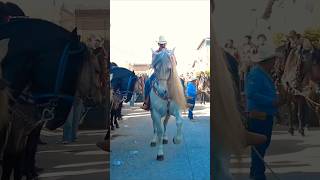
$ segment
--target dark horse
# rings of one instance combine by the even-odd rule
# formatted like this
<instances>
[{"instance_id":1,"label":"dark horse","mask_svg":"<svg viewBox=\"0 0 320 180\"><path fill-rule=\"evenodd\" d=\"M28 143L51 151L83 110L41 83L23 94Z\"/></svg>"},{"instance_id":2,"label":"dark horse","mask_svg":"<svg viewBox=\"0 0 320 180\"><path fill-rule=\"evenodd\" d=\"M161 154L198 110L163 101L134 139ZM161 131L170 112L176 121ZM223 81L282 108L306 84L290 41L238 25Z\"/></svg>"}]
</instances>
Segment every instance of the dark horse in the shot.
<instances>
[{"instance_id":1,"label":"dark horse","mask_svg":"<svg viewBox=\"0 0 320 180\"><path fill-rule=\"evenodd\" d=\"M131 71L125 68L114 66L111 65L110 70L110 74L111 88L113 93L112 96L111 108L110 117L110 125L111 129L114 129L115 124L117 128L118 126L119 128L118 119L121 114L122 102L124 101L125 103L129 102L132 97L133 92L136 90L137 86L138 78L133 71ZM107 136L108 138L110 135L110 131L109 129Z\"/></svg>"},{"instance_id":2,"label":"dark horse","mask_svg":"<svg viewBox=\"0 0 320 180\"><path fill-rule=\"evenodd\" d=\"M8 22L0 24L0 41L5 40L9 40L8 51L1 63L3 78L7 81L11 99L9 106L11 110L11 117L17 117L16 113L20 111L25 115L29 113L32 117L18 121L12 121L10 127L6 128L9 132L8 140L4 151L2 169L2 180L9 180L13 169L16 180L22 179L22 169L26 172L27 179L31 179L35 170L35 155L41 128L45 121L47 128L53 130L63 125L71 108L78 83L81 81L80 75L83 69L83 65L90 57L90 53L85 45L80 42L80 37L75 30L70 32L61 27L50 22L38 19L20 18L15 18ZM32 118L36 122L29 122ZM29 112L26 107L31 107Z\"/></svg>"}]
</instances>

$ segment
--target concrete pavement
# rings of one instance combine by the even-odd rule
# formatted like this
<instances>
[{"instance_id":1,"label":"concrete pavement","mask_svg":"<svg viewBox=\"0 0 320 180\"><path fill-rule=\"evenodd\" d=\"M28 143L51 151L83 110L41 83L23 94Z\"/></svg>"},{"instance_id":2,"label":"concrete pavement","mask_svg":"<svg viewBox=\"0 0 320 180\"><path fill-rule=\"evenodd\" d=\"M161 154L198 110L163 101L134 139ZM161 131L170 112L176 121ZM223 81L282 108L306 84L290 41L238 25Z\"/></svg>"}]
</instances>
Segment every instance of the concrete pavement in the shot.
<instances>
[{"instance_id":1,"label":"concrete pavement","mask_svg":"<svg viewBox=\"0 0 320 180\"><path fill-rule=\"evenodd\" d=\"M274 128L272 139L271 143L266 155L265 160L270 166L275 173L276 173L280 180L320 180L320 129L305 130L306 136L304 137L297 133L293 136L289 135L287 132L287 127L279 126ZM240 180L249 179L250 156L248 156L250 152L248 148L248 150L239 164L236 159L232 159L232 167L231 172L235 173L235 177L239 178ZM275 179L274 177L268 169L266 169L266 173L267 177L271 180ZM242 168L237 168L240 166Z\"/></svg>"},{"instance_id":2,"label":"concrete pavement","mask_svg":"<svg viewBox=\"0 0 320 180\"><path fill-rule=\"evenodd\" d=\"M60 140L61 140L62 134L61 130L60 130L54 132L42 130L42 139L48 143L48 145L40 145L37 155L37 165L45 169L45 171L40 174L40 179L47 180L86 180L90 179L99 180L106 180L109 175L109 155L105 152L96 147L95 142L103 139L106 132L105 130L100 130L80 131L79 133L78 142L67 145L59 144L55 143Z\"/></svg>"},{"instance_id":3,"label":"concrete pavement","mask_svg":"<svg viewBox=\"0 0 320 180\"><path fill-rule=\"evenodd\" d=\"M164 150L165 160L160 162L156 160L157 148L150 147L150 142L153 134L152 121L149 113L138 108L140 104L136 104L135 106L129 109L126 105L123 110L124 118L120 125L120 129L117 129L114 134L118 136L111 141L110 170L112 180L187 180L210 180L210 125L209 120L210 110L209 103L205 106L196 105L195 114L195 122L190 121L184 113L185 120L183 123L183 142L177 146L171 142L176 130L175 120L172 116L169 121L167 130L169 139L169 143L164 146Z\"/></svg>"}]
</instances>

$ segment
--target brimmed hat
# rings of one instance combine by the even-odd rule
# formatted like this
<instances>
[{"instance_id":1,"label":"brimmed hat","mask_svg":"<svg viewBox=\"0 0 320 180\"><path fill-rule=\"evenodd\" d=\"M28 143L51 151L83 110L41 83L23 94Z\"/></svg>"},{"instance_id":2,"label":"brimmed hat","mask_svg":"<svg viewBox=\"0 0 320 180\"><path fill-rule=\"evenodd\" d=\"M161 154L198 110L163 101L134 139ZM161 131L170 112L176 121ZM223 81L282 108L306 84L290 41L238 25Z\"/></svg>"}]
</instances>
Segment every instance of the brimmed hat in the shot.
<instances>
[{"instance_id":1,"label":"brimmed hat","mask_svg":"<svg viewBox=\"0 0 320 180\"><path fill-rule=\"evenodd\" d=\"M265 46L259 49L257 54L255 58L252 58L252 61L258 63L274 57L276 57L275 49L271 46Z\"/></svg>"},{"instance_id":2,"label":"brimmed hat","mask_svg":"<svg viewBox=\"0 0 320 180\"><path fill-rule=\"evenodd\" d=\"M166 44L168 42L166 41L164 36L160 36L159 39L158 44Z\"/></svg>"},{"instance_id":3,"label":"brimmed hat","mask_svg":"<svg viewBox=\"0 0 320 180\"><path fill-rule=\"evenodd\" d=\"M197 77L191 77L189 81L193 81L197 80Z\"/></svg>"}]
</instances>

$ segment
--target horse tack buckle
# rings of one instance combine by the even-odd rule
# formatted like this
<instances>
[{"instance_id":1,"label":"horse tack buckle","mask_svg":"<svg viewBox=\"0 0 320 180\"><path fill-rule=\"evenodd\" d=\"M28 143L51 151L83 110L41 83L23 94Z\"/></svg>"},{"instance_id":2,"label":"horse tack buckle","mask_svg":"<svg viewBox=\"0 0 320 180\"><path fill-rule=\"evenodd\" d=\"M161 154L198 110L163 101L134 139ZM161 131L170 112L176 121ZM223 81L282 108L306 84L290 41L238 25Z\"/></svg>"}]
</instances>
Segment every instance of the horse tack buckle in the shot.
<instances>
[{"instance_id":1,"label":"horse tack buckle","mask_svg":"<svg viewBox=\"0 0 320 180\"><path fill-rule=\"evenodd\" d=\"M41 120L46 121L47 121L51 120L55 118L54 109L56 108L52 107L47 107L43 109L42 113Z\"/></svg>"}]
</instances>

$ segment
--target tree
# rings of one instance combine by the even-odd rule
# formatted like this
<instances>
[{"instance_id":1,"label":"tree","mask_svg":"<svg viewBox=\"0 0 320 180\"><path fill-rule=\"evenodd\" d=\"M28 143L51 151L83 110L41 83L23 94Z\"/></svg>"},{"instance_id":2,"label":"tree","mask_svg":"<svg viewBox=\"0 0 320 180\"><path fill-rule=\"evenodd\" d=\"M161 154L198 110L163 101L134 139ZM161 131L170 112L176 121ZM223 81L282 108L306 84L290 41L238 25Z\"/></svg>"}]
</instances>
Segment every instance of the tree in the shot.
<instances>
[{"instance_id":1,"label":"tree","mask_svg":"<svg viewBox=\"0 0 320 180\"><path fill-rule=\"evenodd\" d=\"M282 42L286 39L285 34L281 33L274 33L272 39L274 44L278 47L282 45Z\"/></svg>"},{"instance_id":2,"label":"tree","mask_svg":"<svg viewBox=\"0 0 320 180\"><path fill-rule=\"evenodd\" d=\"M320 27L316 27L312 28L309 28L304 31L303 36L308 39L309 39L313 46L317 48L320 48L319 42L320 38Z\"/></svg>"}]
</instances>

